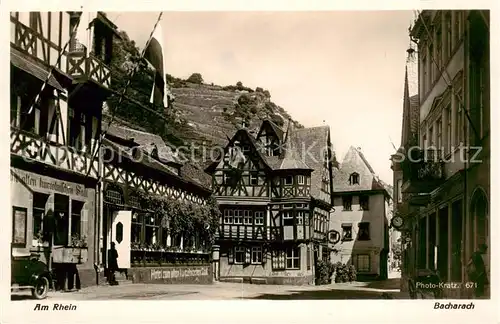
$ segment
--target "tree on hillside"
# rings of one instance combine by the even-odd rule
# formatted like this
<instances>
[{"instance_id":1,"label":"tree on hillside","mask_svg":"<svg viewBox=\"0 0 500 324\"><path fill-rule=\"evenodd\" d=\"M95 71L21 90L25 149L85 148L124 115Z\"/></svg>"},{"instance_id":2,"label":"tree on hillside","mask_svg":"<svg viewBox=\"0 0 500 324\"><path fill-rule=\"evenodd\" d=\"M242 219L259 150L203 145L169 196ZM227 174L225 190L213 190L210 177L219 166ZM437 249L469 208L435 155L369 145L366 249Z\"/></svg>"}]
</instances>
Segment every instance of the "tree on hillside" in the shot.
<instances>
[{"instance_id":1,"label":"tree on hillside","mask_svg":"<svg viewBox=\"0 0 500 324\"><path fill-rule=\"evenodd\" d=\"M243 87L243 85L241 81L238 81L236 84L237 87Z\"/></svg>"},{"instance_id":2,"label":"tree on hillside","mask_svg":"<svg viewBox=\"0 0 500 324\"><path fill-rule=\"evenodd\" d=\"M197 84L202 84L204 81L201 74L199 73L193 73L186 81Z\"/></svg>"}]
</instances>

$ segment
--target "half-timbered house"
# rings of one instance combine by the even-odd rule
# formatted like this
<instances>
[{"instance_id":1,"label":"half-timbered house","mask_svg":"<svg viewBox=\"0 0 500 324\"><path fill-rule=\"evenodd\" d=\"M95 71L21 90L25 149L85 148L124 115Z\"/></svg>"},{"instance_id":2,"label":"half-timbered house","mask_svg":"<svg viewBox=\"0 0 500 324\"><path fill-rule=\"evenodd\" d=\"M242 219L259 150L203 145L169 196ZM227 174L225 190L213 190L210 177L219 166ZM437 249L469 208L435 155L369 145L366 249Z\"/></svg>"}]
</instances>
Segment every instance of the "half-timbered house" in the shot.
<instances>
[{"instance_id":1,"label":"half-timbered house","mask_svg":"<svg viewBox=\"0 0 500 324\"><path fill-rule=\"evenodd\" d=\"M184 163L176 156L174 147L167 146L160 136L121 126L111 126L108 130L103 149L103 217L101 234L103 241L103 264L107 264L106 253L113 241L119 254L118 265L120 269L127 269L127 273L134 282L170 283L185 282L212 283L212 273L210 265L211 244L210 235L210 218L214 216L210 206L211 190L201 181L195 181L184 172ZM213 230L217 224L212 224Z\"/></svg>"},{"instance_id":2,"label":"half-timbered house","mask_svg":"<svg viewBox=\"0 0 500 324\"><path fill-rule=\"evenodd\" d=\"M216 277L228 281L244 281L283 284L313 284L315 261L329 248L326 239L330 211L332 206L331 194L333 153L331 149L329 126L296 129L290 121L285 131L269 120L264 120L256 135L251 134L246 128L239 129L230 140L219 159L213 162L206 170L212 177L214 194L220 206L221 214L216 242L219 252L215 256L214 269Z\"/></svg>"},{"instance_id":3,"label":"half-timbered house","mask_svg":"<svg viewBox=\"0 0 500 324\"><path fill-rule=\"evenodd\" d=\"M12 249L13 257L38 251L43 259L52 264L56 270L70 264L78 264L82 286L95 282L94 268L96 239L94 230L96 210L95 195L98 178L98 161L91 158L99 138L102 103L109 96L110 70L108 66L112 53L112 43L117 28L101 13L95 13L90 19L78 12L10 12L11 36L10 48L11 82L11 196L13 223ZM48 77L46 87L42 86ZM75 28L80 21L80 29Z\"/></svg>"}]
</instances>

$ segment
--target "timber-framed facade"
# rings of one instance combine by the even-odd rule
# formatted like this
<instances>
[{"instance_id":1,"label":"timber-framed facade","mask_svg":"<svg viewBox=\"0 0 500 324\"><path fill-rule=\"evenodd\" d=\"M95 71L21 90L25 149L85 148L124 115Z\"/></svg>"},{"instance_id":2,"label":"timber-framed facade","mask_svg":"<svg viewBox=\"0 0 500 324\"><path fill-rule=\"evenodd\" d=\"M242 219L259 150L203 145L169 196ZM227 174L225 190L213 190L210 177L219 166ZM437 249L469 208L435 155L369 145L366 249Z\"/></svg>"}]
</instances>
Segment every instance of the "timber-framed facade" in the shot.
<instances>
[{"instance_id":1,"label":"timber-framed facade","mask_svg":"<svg viewBox=\"0 0 500 324\"><path fill-rule=\"evenodd\" d=\"M225 281L248 282L275 284L313 284L315 263L329 248L326 238L332 204L331 196L333 152L331 148L329 129L326 125L322 127L296 129L290 121L285 131L269 120L264 120L258 132L254 136L245 128L238 130L224 149L224 154L206 169L213 179L213 190L221 211L216 243L219 249L218 258L214 260L215 278ZM301 151L304 146L310 154L305 154Z\"/></svg>"},{"instance_id":2,"label":"timber-framed facade","mask_svg":"<svg viewBox=\"0 0 500 324\"><path fill-rule=\"evenodd\" d=\"M207 207L211 194L210 188L184 177L181 172L182 166L159 136L120 126L111 126L103 148L103 217L101 234L106 252L113 241L119 254L118 265L121 270L125 270L134 282L170 283L183 282L212 283L212 273L210 265L211 255L211 242L201 228L188 231L172 229L173 218L186 215L170 214L171 209L164 213L153 207L149 199L156 199L179 202L179 208L193 206L194 211L199 212L202 207ZM106 253L102 253L103 265L107 264ZM137 139L139 132L141 137Z\"/></svg>"},{"instance_id":3,"label":"timber-framed facade","mask_svg":"<svg viewBox=\"0 0 500 324\"><path fill-rule=\"evenodd\" d=\"M96 196L96 187L98 180L98 158L92 158L101 132L101 113L103 102L110 94L108 88L110 80L108 61L102 61L95 57L99 50L104 49L112 57L112 41L116 34L116 27L99 11L92 20L83 22L79 35L100 40L92 45L80 42L75 38L76 24L82 14L78 12L11 12L10 18L11 26L11 180L13 219L12 258L36 253L56 271L60 288L64 285L64 272L78 264L82 286L93 284L95 280L94 267L98 242L94 231L97 211ZM42 88L44 81L49 77L46 86ZM74 56L81 56L80 60L74 60Z\"/></svg>"}]
</instances>

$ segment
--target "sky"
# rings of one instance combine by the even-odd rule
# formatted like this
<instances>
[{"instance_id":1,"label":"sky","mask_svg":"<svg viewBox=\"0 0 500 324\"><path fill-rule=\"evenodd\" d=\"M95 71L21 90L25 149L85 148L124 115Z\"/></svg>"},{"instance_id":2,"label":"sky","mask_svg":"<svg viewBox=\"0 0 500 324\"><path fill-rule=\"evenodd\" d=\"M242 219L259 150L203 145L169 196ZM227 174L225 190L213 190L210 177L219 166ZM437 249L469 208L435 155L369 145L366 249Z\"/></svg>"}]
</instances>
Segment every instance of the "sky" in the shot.
<instances>
[{"instance_id":1,"label":"sky","mask_svg":"<svg viewBox=\"0 0 500 324\"><path fill-rule=\"evenodd\" d=\"M206 83L222 85L233 85L240 81L246 86L253 88L258 86L270 91L272 101L286 110L296 120L307 127L330 125L331 138L337 157L341 161L350 146L359 147L380 178L389 184L393 183L389 157L400 144L405 66L407 62L406 50L409 46L408 29L414 18L413 11L240 12L202 12L181 11L177 12L163 12L161 25L166 51L167 73L185 79L195 72L201 73ZM160 12L107 12L108 18L129 35L140 48L144 46Z\"/></svg>"}]
</instances>

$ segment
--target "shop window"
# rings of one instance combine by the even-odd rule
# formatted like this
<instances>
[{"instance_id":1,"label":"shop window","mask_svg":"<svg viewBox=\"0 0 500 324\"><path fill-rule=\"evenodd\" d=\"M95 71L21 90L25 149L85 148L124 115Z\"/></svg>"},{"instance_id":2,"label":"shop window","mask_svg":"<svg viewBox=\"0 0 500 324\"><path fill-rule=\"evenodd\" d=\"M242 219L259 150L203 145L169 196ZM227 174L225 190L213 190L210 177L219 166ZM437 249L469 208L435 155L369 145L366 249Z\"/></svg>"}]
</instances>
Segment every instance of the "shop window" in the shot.
<instances>
[{"instance_id":1,"label":"shop window","mask_svg":"<svg viewBox=\"0 0 500 324\"><path fill-rule=\"evenodd\" d=\"M71 205L71 236L78 235L79 238L82 234L81 227L81 216L83 209L83 207L84 203L80 201L74 200L72 200Z\"/></svg>"},{"instance_id":2,"label":"shop window","mask_svg":"<svg viewBox=\"0 0 500 324\"><path fill-rule=\"evenodd\" d=\"M64 195L55 194L54 201L54 218L55 222L54 241L54 245L62 245L66 246L68 244L69 216L69 197Z\"/></svg>"},{"instance_id":3,"label":"shop window","mask_svg":"<svg viewBox=\"0 0 500 324\"><path fill-rule=\"evenodd\" d=\"M35 192L33 194L33 211L32 215L33 227L33 235L35 236L41 233L43 229L42 230L42 225L43 219L45 215L45 211L46 205L49 195Z\"/></svg>"}]
</instances>

